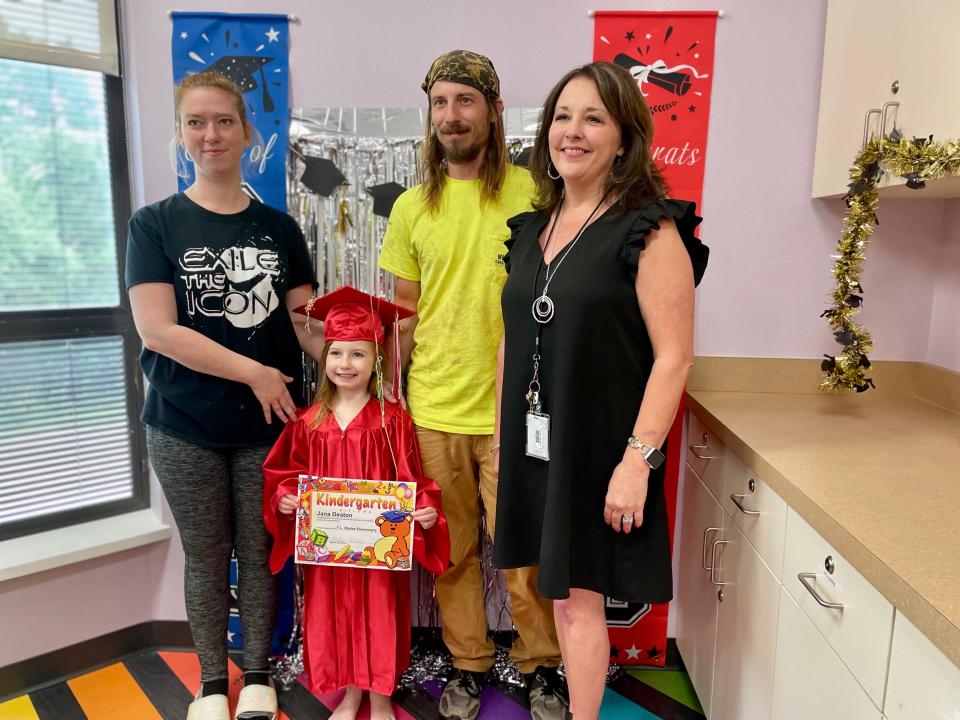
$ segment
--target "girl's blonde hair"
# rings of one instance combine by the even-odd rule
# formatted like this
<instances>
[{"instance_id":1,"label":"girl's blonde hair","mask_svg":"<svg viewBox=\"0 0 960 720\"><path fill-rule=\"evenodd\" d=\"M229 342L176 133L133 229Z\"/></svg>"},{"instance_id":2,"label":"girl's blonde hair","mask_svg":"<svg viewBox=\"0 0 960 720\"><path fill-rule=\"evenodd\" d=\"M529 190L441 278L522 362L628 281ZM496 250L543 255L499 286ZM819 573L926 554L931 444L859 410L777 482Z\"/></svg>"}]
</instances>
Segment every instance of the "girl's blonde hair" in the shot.
<instances>
[{"instance_id":1,"label":"girl's blonde hair","mask_svg":"<svg viewBox=\"0 0 960 720\"><path fill-rule=\"evenodd\" d=\"M312 402L320 407L310 423L310 429L316 429L327 416L333 413L332 404L337 391L335 386L328 378L326 372L327 356L334 341L326 341L319 364L321 376L319 387ZM376 369L378 365L382 364L384 356L382 346L374 343L374 369L368 382L368 391L372 394L376 394L378 378Z\"/></svg>"}]
</instances>

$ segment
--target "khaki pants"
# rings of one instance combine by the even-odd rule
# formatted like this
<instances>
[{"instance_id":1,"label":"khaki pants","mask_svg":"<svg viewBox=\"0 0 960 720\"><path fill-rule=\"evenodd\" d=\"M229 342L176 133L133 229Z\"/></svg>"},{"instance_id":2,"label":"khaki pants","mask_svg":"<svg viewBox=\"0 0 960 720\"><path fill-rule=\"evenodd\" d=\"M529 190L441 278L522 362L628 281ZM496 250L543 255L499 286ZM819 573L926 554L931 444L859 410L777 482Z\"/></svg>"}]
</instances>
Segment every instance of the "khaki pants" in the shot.
<instances>
[{"instance_id":1,"label":"khaki pants","mask_svg":"<svg viewBox=\"0 0 960 720\"><path fill-rule=\"evenodd\" d=\"M451 545L451 567L436 579L436 596L441 610L443 639L453 656L453 666L464 670L485 672L494 664L495 647L487 635L488 628L484 602L484 581L479 557L480 517L478 489L483 501L489 533L494 534L497 480L491 453L492 436L456 434L416 427L425 475L435 480L442 490L442 506L449 526ZM552 601L539 595L536 590L537 567L503 570L510 597L514 624L520 636L512 646L511 656L521 673L533 672L538 665L555 666L560 663L560 652L553 618Z\"/></svg>"}]
</instances>

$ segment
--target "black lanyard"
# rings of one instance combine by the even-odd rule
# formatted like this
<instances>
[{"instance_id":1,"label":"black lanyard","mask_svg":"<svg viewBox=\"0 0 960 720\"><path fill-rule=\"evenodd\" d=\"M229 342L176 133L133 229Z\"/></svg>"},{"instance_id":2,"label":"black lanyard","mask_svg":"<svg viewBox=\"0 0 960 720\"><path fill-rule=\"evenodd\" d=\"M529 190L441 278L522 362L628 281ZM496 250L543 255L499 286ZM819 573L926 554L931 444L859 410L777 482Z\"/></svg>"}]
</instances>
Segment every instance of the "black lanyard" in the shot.
<instances>
[{"instance_id":1,"label":"black lanyard","mask_svg":"<svg viewBox=\"0 0 960 720\"><path fill-rule=\"evenodd\" d=\"M555 257L556 264L553 275L549 275L549 264L545 260L545 256L548 250L558 223L562 209L562 201L550 229L538 262L533 285L533 298L532 309L534 316L536 328L535 343L535 351L532 358L533 362L533 375L526 398L533 409L539 410L539 392L540 388L539 375L541 334L543 325L550 321L553 316L553 303L546 294L549 284L555 276L560 265L571 251L604 202L607 195L604 195L588 216L572 240L563 251L559 259ZM545 284L542 293L538 296L536 291L541 266L545 267ZM543 313L546 319L542 321L538 319L538 308L541 304L549 309L549 314Z\"/></svg>"}]
</instances>

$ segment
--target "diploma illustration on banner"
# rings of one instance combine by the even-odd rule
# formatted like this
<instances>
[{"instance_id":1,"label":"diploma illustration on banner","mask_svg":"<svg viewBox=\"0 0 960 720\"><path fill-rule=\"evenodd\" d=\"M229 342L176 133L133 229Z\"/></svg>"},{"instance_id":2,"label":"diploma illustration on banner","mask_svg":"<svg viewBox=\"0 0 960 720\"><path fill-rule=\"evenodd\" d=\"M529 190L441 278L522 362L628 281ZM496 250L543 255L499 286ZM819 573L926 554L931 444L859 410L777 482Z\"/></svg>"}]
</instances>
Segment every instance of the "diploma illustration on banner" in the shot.
<instances>
[{"instance_id":1,"label":"diploma illustration on banner","mask_svg":"<svg viewBox=\"0 0 960 720\"><path fill-rule=\"evenodd\" d=\"M413 554L413 513L415 509L416 483L322 478L301 474L298 485L297 529L294 554L296 563L348 567L410 571Z\"/></svg>"}]
</instances>

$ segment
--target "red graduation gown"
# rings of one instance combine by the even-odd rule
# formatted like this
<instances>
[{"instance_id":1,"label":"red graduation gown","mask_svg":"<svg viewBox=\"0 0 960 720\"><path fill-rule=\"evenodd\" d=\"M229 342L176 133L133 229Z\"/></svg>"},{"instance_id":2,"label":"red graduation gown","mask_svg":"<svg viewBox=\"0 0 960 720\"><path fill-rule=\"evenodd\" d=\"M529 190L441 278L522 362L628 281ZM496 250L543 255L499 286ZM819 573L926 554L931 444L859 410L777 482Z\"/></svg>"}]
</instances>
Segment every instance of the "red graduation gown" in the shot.
<instances>
[{"instance_id":1,"label":"red graduation gown","mask_svg":"<svg viewBox=\"0 0 960 720\"><path fill-rule=\"evenodd\" d=\"M275 509L284 494L296 494L299 474L339 478L417 482L417 507L435 507L439 513L436 524L426 532L415 523L413 551L418 563L435 575L444 572L449 564L450 544L446 521L441 509L439 486L424 476L412 420L398 405L385 403L384 434L379 403L373 397L344 431L329 414L315 430L309 427L318 409L316 405L299 412L296 419L288 424L265 460L263 513L266 526L275 538L269 566L278 573L294 548L295 514L285 515ZM328 692L350 685L388 695L393 693L400 674L410 665L410 574L405 572L304 565L304 661L313 691ZM388 434L396 461L396 472L387 439Z\"/></svg>"}]
</instances>

